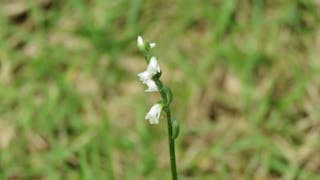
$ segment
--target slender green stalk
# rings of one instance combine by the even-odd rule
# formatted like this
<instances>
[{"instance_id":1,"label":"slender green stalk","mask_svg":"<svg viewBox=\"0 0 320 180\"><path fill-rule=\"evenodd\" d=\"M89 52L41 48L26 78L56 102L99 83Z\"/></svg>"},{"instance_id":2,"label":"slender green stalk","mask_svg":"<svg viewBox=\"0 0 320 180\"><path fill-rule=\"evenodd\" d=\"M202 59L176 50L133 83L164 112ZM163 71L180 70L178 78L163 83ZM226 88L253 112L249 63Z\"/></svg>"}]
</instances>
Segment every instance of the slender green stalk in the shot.
<instances>
[{"instance_id":1,"label":"slender green stalk","mask_svg":"<svg viewBox=\"0 0 320 180\"><path fill-rule=\"evenodd\" d=\"M164 111L165 111L167 119L168 135L169 146L170 158L171 169L172 177L173 180L177 180L177 170L176 166L175 149L175 144L173 136L172 121L170 107L170 103L166 93L164 90L164 87L159 79L160 78L154 78L154 80L159 90L160 94L162 98L162 101L165 106L163 110Z\"/></svg>"},{"instance_id":2,"label":"slender green stalk","mask_svg":"<svg viewBox=\"0 0 320 180\"><path fill-rule=\"evenodd\" d=\"M170 159L172 178L174 180L178 180L177 173L175 153L175 142L174 142L177 137L179 133L179 125L177 121L171 117L170 104L172 100L172 93L170 89L162 84L160 80L161 73L160 68L155 57L151 57L149 50L154 47L155 47L155 43L150 43L143 40L141 36L138 36L137 43L138 47L142 53L148 65L147 70L139 74L138 75L140 79L143 83L147 84L148 88L146 91L149 92L155 91L159 91L162 101L161 105L159 104L155 104L146 115L146 119L149 119L151 124L157 124L160 116L160 112L163 111L166 113L167 120L168 134L168 141L169 145ZM152 75L150 78L150 74Z\"/></svg>"},{"instance_id":3,"label":"slender green stalk","mask_svg":"<svg viewBox=\"0 0 320 180\"><path fill-rule=\"evenodd\" d=\"M170 108L168 106L166 110L165 110L167 117L168 134L169 145L170 157L171 168L172 178L173 180L177 180L178 179L177 176L176 164L175 155L175 144L174 140L172 136L172 125Z\"/></svg>"}]
</instances>

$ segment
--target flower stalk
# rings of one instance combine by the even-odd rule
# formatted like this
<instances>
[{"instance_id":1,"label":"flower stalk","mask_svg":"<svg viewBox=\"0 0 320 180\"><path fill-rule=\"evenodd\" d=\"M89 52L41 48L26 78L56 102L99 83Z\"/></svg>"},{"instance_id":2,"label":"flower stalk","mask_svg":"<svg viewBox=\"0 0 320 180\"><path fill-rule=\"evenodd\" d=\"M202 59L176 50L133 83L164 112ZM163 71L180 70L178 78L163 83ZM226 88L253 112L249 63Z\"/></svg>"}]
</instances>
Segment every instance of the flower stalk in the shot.
<instances>
[{"instance_id":1,"label":"flower stalk","mask_svg":"<svg viewBox=\"0 0 320 180\"><path fill-rule=\"evenodd\" d=\"M177 121L171 116L170 104L172 100L172 91L166 86L162 83L160 79L161 73L160 67L155 57L150 55L150 49L154 48L157 44L144 41L141 36L138 36L137 45L139 49L145 58L145 59L148 64L147 70L143 72L138 74L139 79L145 84L146 84L148 88L145 92L159 92L161 99L161 104L158 103L152 106L152 107L146 116L146 119L149 120L150 124L158 124L158 119L159 121L161 111L164 111L166 115L167 121L168 134L168 138L170 157L171 170L172 178L174 180L178 179L177 173L175 153L175 140L178 136L179 132L179 125Z\"/></svg>"}]
</instances>

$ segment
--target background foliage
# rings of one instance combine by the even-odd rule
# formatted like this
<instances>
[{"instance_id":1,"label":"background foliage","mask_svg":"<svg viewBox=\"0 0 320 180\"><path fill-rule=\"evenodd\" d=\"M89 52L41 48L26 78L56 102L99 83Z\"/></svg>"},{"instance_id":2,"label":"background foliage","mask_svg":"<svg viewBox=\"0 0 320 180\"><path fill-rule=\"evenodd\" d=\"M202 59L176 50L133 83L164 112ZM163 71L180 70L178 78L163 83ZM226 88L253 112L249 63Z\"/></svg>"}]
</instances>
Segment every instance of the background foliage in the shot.
<instances>
[{"instance_id":1,"label":"background foliage","mask_svg":"<svg viewBox=\"0 0 320 180\"><path fill-rule=\"evenodd\" d=\"M319 0L213 0L209 1L175 0L162 1L124 0L81 0L55 1L51 0L17 1L0 1L0 175L2 179L170 179L170 174L165 122L163 118L158 126L150 126L144 119L145 113L159 97L146 95L136 74L144 70L145 64L136 47L136 38L138 34L158 43L154 53L158 55L163 73L162 80L172 88L174 95L173 108L174 114L181 124L181 133L177 143L178 168L181 179L319 179L320 167L320 79L319 62L320 36L319 12L320 4Z\"/></svg>"}]
</instances>

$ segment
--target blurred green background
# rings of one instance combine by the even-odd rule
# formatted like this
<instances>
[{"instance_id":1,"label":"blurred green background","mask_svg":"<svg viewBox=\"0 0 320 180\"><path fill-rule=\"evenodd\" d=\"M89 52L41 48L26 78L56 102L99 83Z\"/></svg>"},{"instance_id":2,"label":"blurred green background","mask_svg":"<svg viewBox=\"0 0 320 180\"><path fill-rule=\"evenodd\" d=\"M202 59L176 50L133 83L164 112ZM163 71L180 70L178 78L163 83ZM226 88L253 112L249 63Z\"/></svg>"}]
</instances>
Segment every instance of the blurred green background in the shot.
<instances>
[{"instance_id":1,"label":"blurred green background","mask_svg":"<svg viewBox=\"0 0 320 180\"><path fill-rule=\"evenodd\" d=\"M176 144L178 172L181 179L320 179L320 15L320 0L182 0L155 1L133 0L34 0L5 0L0 3L0 179L170 179L170 168L166 124L163 116L158 126L151 126L143 119L150 106L159 99L158 95L144 93L144 87L139 81L136 75L144 70L146 65L136 46L136 39L138 35L158 44L153 52L159 59L163 73L162 81L172 88L174 96L172 107L174 115L181 125L181 132Z\"/></svg>"}]
</instances>

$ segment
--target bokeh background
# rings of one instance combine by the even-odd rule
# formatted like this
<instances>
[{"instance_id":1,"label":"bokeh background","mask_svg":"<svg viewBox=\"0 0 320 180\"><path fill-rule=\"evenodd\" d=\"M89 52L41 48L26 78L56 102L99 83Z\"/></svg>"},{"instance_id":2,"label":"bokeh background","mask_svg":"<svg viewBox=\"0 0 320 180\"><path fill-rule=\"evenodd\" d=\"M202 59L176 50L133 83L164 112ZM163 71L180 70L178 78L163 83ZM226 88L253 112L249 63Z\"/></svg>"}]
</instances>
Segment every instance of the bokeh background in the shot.
<instances>
[{"instance_id":1,"label":"bokeh background","mask_svg":"<svg viewBox=\"0 0 320 180\"><path fill-rule=\"evenodd\" d=\"M162 81L173 89L174 98L172 106L173 114L180 123L181 132L176 144L179 179L320 179L320 9L320 0L153 0L67 0L1 0L0 8L0 179L166 179L170 179L170 167L167 142L167 129L164 116L158 126L151 126L144 119L145 114L160 97L156 94L146 94L136 75L145 69L146 65L136 46L136 39L138 35L158 44L152 53L159 58L163 74Z\"/></svg>"}]
</instances>

